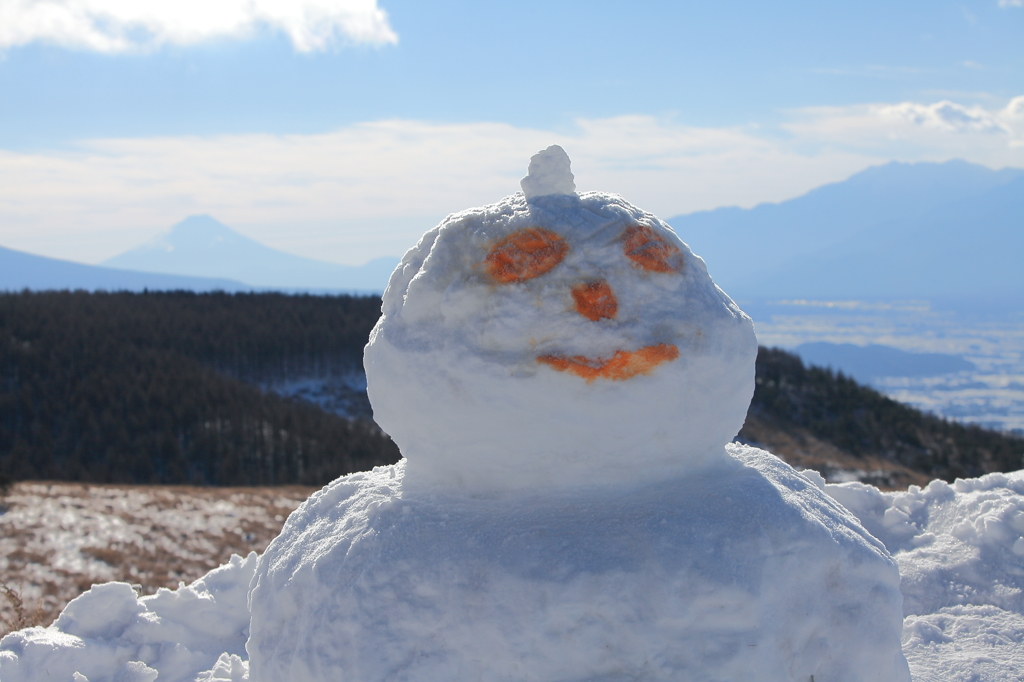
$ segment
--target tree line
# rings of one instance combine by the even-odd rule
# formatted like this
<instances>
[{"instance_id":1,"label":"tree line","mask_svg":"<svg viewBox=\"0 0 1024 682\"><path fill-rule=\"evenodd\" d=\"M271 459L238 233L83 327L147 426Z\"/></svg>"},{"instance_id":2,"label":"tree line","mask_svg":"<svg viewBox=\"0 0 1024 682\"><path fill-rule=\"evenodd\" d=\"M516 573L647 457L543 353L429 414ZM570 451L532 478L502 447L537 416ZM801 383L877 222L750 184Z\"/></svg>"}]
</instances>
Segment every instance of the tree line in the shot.
<instances>
[{"instance_id":1,"label":"tree line","mask_svg":"<svg viewBox=\"0 0 1024 682\"><path fill-rule=\"evenodd\" d=\"M225 485L322 484L342 474L398 460L397 446L371 422L341 418L308 404L259 390L257 382L296 374L344 371L361 363L361 350L379 313L380 298L174 292L94 293L80 292L27 292L0 295L0 473L9 480L52 479L97 482Z\"/></svg>"}]
</instances>

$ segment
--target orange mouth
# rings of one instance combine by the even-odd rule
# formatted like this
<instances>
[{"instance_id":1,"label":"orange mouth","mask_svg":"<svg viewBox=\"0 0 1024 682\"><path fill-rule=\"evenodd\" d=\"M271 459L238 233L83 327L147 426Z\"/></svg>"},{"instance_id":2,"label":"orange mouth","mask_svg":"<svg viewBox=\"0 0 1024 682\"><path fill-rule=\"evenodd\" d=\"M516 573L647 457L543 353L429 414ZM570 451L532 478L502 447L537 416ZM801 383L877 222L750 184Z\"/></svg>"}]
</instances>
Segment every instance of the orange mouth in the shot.
<instances>
[{"instance_id":1,"label":"orange mouth","mask_svg":"<svg viewBox=\"0 0 1024 682\"><path fill-rule=\"evenodd\" d=\"M635 351L616 351L611 358L588 358L584 356L574 356L544 355L537 358L538 362L548 365L558 371L568 371L584 379L589 383L599 378L620 381L628 380L638 375L650 373L654 368L663 363L672 361L678 358L679 352L675 345L665 344L642 347Z\"/></svg>"}]
</instances>

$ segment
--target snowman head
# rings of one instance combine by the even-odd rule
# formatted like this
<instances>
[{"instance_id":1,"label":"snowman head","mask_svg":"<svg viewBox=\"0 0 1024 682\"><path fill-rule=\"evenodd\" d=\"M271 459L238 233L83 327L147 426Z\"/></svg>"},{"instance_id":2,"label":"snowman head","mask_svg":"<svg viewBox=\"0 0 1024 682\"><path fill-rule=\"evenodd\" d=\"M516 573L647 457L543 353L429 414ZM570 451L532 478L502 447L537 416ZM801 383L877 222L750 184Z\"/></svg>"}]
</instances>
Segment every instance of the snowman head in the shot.
<instances>
[{"instance_id":1,"label":"snowman head","mask_svg":"<svg viewBox=\"0 0 1024 682\"><path fill-rule=\"evenodd\" d=\"M406 484L475 491L618 483L626 479L644 480L677 474L724 455L724 446L740 429L753 391L756 344L750 319L710 280L703 262L661 221L609 193L576 193L567 155L559 146L534 155L521 192L488 206L452 215L422 238L394 272L385 293L381 317L364 352L368 389L376 421L393 437L407 459Z\"/></svg>"}]
</instances>

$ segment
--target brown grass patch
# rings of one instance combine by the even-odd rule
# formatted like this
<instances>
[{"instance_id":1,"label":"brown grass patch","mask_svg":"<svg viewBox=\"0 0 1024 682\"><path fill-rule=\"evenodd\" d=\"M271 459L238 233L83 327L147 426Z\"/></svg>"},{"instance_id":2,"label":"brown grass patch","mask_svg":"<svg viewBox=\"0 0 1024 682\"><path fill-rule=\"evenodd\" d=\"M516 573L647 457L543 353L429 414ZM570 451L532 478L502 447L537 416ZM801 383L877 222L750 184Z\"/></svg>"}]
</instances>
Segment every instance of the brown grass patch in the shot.
<instances>
[{"instance_id":1,"label":"brown grass patch","mask_svg":"<svg viewBox=\"0 0 1024 682\"><path fill-rule=\"evenodd\" d=\"M7 633L42 624L45 617L40 606L31 612L26 609L20 593L3 582L0 582L0 629L0 638Z\"/></svg>"},{"instance_id":2,"label":"brown grass patch","mask_svg":"<svg viewBox=\"0 0 1024 682\"><path fill-rule=\"evenodd\" d=\"M257 488L207 488L187 486L139 486L41 482L23 482L13 485L6 500L9 509L0 515L0 582L19 586L16 603L8 594L0 591L0 614L7 629L20 629L19 623L50 623L69 601L94 584L116 580L139 586L142 595L196 580L211 569L228 561L232 554L247 555L250 551L262 552L283 526L286 517L316 489L297 486ZM23 603L39 606L27 612Z\"/></svg>"}]
</instances>

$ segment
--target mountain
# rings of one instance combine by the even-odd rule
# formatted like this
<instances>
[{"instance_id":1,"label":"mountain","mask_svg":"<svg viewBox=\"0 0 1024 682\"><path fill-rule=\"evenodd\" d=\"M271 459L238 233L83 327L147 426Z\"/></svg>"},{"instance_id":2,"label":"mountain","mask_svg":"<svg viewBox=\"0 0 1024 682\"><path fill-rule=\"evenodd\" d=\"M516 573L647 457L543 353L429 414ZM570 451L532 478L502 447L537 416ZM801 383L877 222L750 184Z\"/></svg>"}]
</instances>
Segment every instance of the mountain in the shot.
<instances>
[{"instance_id":1,"label":"mountain","mask_svg":"<svg viewBox=\"0 0 1024 682\"><path fill-rule=\"evenodd\" d=\"M230 292L247 291L252 288L240 282L227 279L203 278L142 272L87 265L39 256L0 247L0 291L43 290L133 291L154 290L226 291Z\"/></svg>"},{"instance_id":2,"label":"mountain","mask_svg":"<svg viewBox=\"0 0 1024 682\"><path fill-rule=\"evenodd\" d=\"M796 297L819 298L974 296L1024 292L1024 268L1018 267L1024 252L1024 169L993 170L961 161L943 163L893 163L867 169L842 182L822 186L798 198L775 204L763 204L750 209L726 208L678 216L669 220L683 240L710 263L712 277L736 298Z\"/></svg>"},{"instance_id":3,"label":"mountain","mask_svg":"<svg viewBox=\"0 0 1024 682\"><path fill-rule=\"evenodd\" d=\"M798 345L793 351L808 365L831 368L862 383L870 384L873 380L885 377L930 377L976 369L975 365L960 355L939 353L915 353L884 345L872 344L861 346L848 343L811 342Z\"/></svg>"},{"instance_id":4,"label":"mountain","mask_svg":"<svg viewBox=\"0 0 1024 682\"><path fill-rule=\"evenodd\" d=\"M383 291L391 274L398 262L397 258L379 258L360 266L346 266L297 256L276 250L238 233L208 215L190 216L148 242L105 261L106 266L152 272L205 277L223 277L240 280L255 287L286 289L379 292Z\"/></svg>"}]
</instances>

